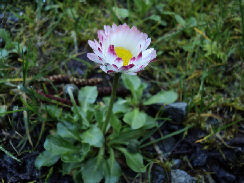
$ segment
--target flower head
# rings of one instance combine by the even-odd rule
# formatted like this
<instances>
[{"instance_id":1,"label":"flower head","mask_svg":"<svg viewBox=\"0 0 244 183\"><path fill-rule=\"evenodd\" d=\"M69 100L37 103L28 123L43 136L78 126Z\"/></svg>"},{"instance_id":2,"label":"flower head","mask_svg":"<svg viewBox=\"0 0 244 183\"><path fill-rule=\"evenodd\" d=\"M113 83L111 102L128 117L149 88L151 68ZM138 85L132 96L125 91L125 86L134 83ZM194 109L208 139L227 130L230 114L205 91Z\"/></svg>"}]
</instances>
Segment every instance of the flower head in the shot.
<instances>
[{"instance_id":1,"label":"flower head","mask_svg":"<svg viewBox=\"0 0 244 183\"><path fill-rule=\"evenodd\" d=\"M88 43L92 49L93 49L94 53L88 53L87 56L89 59L99 64L102 70L107 73L121 72L127 74L134 75L138 72L144 69L150 62L156 58L156 52L153 48L147 49L150 44L151 40L147 34L141 32L134 26L131 28L126 24L116 26L118 25L113 24L112 27L105 25L103 30L98 30L98 36L99 42L96 40L93 41L89 40Z\"/></svg>"}]
</instances>

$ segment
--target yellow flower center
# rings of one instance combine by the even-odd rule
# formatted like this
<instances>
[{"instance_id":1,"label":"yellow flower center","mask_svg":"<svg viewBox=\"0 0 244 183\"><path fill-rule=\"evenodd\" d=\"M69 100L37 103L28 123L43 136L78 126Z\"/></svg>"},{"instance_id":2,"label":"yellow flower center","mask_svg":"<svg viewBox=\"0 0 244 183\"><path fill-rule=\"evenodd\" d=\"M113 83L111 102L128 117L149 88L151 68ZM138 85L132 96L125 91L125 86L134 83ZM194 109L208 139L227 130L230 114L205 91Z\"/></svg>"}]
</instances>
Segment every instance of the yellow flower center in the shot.
<instances>
[{"instance_id":1,"label":"yellow flower center","mask_svg":"<svg viewBox=\"0 0 244 183\"><path fill-rule=\"evenodd\" d=\"M118 57L122 59L123 61L123 66L127 66L129 63L129 62L132 57L132 55L130 51L122 47L115 47L115 51Z\"/></svg>"}]
</instances>

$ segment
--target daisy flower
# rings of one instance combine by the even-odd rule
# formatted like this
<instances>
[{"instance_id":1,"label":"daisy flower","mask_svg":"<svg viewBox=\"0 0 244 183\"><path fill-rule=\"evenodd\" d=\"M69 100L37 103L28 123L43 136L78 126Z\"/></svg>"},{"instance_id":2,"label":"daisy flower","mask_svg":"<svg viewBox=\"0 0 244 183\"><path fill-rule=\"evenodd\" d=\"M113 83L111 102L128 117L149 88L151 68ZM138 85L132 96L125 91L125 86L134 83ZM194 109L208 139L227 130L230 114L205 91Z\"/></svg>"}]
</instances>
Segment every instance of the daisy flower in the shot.
<instances>
[{"instance_id":1,"label":"daisy flower","mask_svg":"<svg viewBox=\"0 0 244 183\"><path fill-rule=\"evenodd\" d=\"M94 53L88 53L87 56L90 60L100 64L100 68L107 73L123 73L132 75L136 75L136 73L144 69L150 62L156 58L156 51L152 48L147 49L150 44L151 40L147 34L141 32L134 26L131 28L126 24L116 26L118 25L113 24L112 26L105 25L103 30L98 30L98 37L99 41L95 40L93 41L89 40L88 43L93 50Z\"/></svg>"}]
</instances>

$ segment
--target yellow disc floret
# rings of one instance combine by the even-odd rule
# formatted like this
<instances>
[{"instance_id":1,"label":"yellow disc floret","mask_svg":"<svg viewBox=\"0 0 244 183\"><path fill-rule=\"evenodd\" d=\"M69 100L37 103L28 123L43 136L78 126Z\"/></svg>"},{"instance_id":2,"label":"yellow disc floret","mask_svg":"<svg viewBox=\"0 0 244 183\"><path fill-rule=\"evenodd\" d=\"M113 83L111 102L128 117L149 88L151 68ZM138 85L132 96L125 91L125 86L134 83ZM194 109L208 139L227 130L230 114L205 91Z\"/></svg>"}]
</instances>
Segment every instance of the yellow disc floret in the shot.
<instances>
[{"instance_id":1,"label":"yellow disc floret","mask_svg":"<svg viewBox=\"0 0 244 183\"><path fill-rule=\"evenodd\" d=\"M122 59L123 61L123 66L127 66L129 63L129 62L132 57L132 55L130 51L122 47L115 47L115 51L118 57Z\"/></svg>"}]
</instances>

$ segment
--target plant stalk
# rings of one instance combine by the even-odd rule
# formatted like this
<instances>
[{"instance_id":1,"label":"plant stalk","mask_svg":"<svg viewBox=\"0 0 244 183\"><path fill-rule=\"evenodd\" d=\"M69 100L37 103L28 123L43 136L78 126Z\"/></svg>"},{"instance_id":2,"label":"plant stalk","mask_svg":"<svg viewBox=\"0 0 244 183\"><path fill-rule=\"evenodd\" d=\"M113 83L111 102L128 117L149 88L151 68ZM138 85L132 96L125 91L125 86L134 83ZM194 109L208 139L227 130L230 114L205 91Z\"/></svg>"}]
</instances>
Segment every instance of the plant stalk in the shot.
<instances>
[{"instance_id":1,"label":"plant stalk","mask_svg":"<svg viewBox=\"0 0 244 183\"><path fill-rule=\"evenodd\" d=\"M159 142L166 139L179 134L184 132L189 129L193 127L195 125L190 125L188 126L187 126L184 128L171 133L166 135L162 137L151 141L151 142L141 145L140 148L143 148L148 146Z\"/></svg>"},{"instance_id":2,"label":"plant stalk","mask_svg":"<svg viewBox=\"0 0 244 183\"><path fill-rule=\"evenodd\" d=\"M107 127L111 117L113 107L114 101L116 97L116 92L118 87L120 75L121 75L120 73L116 73L113 79L113 85L110 101L109 106L106 117L103 127L104 128L102 130L104 135L106 132Z\"/></svg>"}]
</instances>

